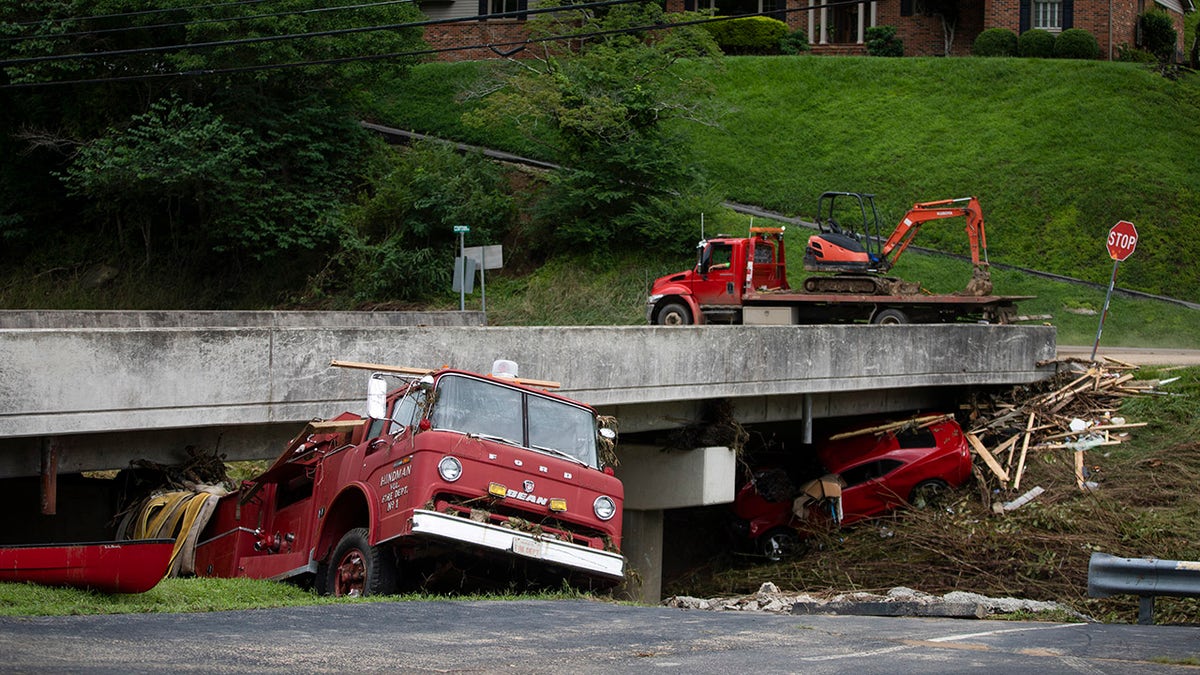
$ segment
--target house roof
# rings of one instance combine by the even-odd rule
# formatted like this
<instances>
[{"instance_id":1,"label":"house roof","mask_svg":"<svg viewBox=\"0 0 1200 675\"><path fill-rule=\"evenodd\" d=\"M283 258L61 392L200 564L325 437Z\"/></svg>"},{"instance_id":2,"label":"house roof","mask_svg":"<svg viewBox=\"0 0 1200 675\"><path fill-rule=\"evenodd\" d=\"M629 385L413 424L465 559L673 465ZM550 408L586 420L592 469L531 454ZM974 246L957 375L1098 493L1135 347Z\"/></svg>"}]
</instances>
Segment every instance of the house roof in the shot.
<instances>
[{"instance_id":1,"label":"house roof","mask_svg":"<svg viewBox=\"0 0 1200 675\"><path fill-rule=\"evenodd\" d=\"M1195 11L1195 6L1193 0L1155 0L1156 4L1160 5L1166 9L1180 14Z\"/></svg>"}]
</instances>

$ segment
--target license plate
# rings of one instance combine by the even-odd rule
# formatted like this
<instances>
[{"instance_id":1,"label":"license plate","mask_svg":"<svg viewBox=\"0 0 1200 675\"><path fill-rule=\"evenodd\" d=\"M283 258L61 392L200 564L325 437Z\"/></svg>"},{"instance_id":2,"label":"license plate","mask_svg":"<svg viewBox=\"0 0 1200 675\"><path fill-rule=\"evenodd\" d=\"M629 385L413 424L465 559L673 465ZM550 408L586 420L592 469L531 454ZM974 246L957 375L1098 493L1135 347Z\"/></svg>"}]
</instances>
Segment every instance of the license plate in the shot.
<instances>
[{"instance_id":1,"label":"license plate","mask_svg":"<svg viewBox=\"0 0 1200 675\"><path fill-rule=\"evenodd\" d=\"M518 538L513 540L512 547L512 551L517 554L529 557L540 558L542 555L542 547L540 543L535 541Z\"/></svg>"}]
</instances>

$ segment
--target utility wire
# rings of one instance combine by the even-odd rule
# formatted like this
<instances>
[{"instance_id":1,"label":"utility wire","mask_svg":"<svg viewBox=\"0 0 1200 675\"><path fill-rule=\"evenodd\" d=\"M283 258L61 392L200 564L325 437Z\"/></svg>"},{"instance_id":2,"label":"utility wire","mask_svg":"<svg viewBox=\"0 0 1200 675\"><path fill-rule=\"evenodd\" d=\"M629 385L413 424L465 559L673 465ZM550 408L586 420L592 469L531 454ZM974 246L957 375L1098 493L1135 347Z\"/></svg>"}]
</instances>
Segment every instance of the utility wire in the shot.
<instances>
[{"instance_id":1,"label":"utility wire","mask_svg":"<svg viewBox=\"0 0 1200 675\"><path fill-rule=\"evenodd\" d=\"M157 29L174 28L213 23L226 23L268 18L275 18L345 10L366 9L397 4L411 4L416 0L386 0L386 1L361 4L317 8L284 12L244 15L225 18L210 18L181 22L127 26L42 35L23 35L0 38L0 42L6 42L42 39L55 39L80 36Z\"/></svg>"},{"instance_id":2,"label":"utility wire","mask_svg":"<svg viewBox=\"0 0 1200 675\"><path fill-rule=\"evenodd\" d=\"M442 24L518 17L528 15L589 9L631 3L640 0L600 0L594 2L546 8L538 8L473 16L341 29L305 33L264 36L250 38L116 50L30 57L0 61L0 68L27 64L140 54L250 44L383 31Z\"/></svg>"},{"instance_id":3,"label":"utility wire","mask_svg":"<svg viewBox=\"0 0 1200 675\"><path fill-rule=\"evenodd\" d=\"M270 0L234 0L234 1L211 4L142 10L122 13L76 17L52 18L13 23L12 25L25 26L43 25L47 22L61 22L99 20L156 14L195 9L207 9L260 3Z\"/></svg>"},{"instance_id":4,"label":"utility wire","mask_svg":"<svg viewBox=\"0 0 1200 675\"><path fill-rule=\"evenodd\" d=\"M215 69L210 69L46 82L14 83L0 86L0 90L38 88L63 85L159 80L167 78L204 76L270 70L286 70L294 68L342 64L361 61L376 61L480 49L489 49L501 56L508 56L532 44L564 40L576 40L623 34L630 34L724 21L752 16L770 16L800 11L813 11L850 4L858 4L861 0L838 0L814 6L733 16L715 17L581 33L570 33L511 41L482 43L380 54L352 56L328 59ZM503 18L521 15L573 10L639 1L635 0L607 0L602 2L542 9L535 9L449 19L430 20L399 25L409 27L477 21L492 18ZM514 47L510 50L500 51L500 47Z\"/></svg>"}]
</instances>

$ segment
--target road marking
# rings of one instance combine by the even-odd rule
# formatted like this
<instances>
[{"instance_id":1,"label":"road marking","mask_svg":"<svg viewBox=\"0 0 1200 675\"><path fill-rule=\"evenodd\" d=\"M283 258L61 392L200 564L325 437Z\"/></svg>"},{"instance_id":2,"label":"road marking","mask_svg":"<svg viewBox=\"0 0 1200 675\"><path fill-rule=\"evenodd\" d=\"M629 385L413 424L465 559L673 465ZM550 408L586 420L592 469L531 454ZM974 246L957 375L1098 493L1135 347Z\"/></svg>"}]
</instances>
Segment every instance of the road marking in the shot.
<instances>
[{"instance_id":1,"label":"road marking","mask_svg":"<svg viewBox=\"0 0 1200 675\"><path fill-rule=\"evenodd\" d=\"M877 656L906 650L919 646L986 651L992 648L981 644L948 644L956 641L1012 633L1072 627L1080 624L1069 623L1041 626L1004 629L974 633L951 635L925 640L903 640L901 645L864 652L860 652L802 657L798 660L813 662ZM1076 659L1071 662L1066 661L1069 657L1047 654L1064 660L1065 664L1079 670L1081 665L1086 666L1086 661Z\"/></svg>"},{"instance_id":2,"label":"road marking","mask_svg":"<svg viewBox=\"0 0 1200 675\"><path fill-rule=\"evenodd\" d=\"M1005 629L958 635L951 635L938 638L930 638L927 642L950 642L958 640L997 635L1010 633L1071 627L1080 624L1069 623L1063 624Z\"/></svg>"},{"instance_id":3,"label":"road marking","mask_svg":"<svg viewBox=\"0 0 1200 675\"><path fill-rule=\"evenodd\" d=\"M881 649L865 652L859 652L806 657L801 657L801 661L827 661L838 660L848 658L855 658L876 656L909 649L908 644L899 646Z\"/></svg>"}]
</instances>

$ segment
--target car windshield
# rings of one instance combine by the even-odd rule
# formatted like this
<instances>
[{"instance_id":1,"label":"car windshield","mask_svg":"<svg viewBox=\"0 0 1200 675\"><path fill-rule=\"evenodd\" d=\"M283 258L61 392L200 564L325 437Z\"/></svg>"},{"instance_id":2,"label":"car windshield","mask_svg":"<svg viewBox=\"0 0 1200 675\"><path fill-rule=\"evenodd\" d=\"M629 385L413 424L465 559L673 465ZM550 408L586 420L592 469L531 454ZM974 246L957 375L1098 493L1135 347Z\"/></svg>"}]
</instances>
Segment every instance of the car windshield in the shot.
<instances>
[{"instance_id":1,"label":"car windshield","mask_svg":"<svg viewBox=\"0 0 1200 675\"><path fill-rule=\"evenodd\" d=\"M431 419L433 428L450 430L502 440L512 444L565 456L593 467L597 466L596 439L597 435L595 419L590 411L563 401L512 388L499 383L456 375L445 375L439 379Z\"/></svg>"}]
</instances>

